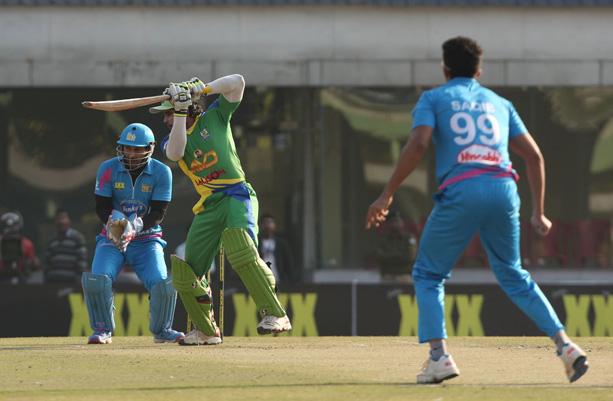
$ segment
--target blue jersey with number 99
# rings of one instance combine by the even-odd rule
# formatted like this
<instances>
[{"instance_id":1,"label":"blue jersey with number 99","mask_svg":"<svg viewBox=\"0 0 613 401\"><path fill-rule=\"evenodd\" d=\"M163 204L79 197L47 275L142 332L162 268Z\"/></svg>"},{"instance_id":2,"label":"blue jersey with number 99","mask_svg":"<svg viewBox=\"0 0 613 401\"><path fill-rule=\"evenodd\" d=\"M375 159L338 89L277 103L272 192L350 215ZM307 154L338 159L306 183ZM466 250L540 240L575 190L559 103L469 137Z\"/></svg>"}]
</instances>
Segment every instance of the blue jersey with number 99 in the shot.
<instances>
[{"instance_id":1,"label":"blue jersey with number 99","mask_svg":"<svg viewBox=\"0 0 613 401\"><path fill-rule=\"evenodd\" d=\"M490 90L480 85L476 79L459 77L449 80L446 84L424 92L413 110L413 128L423 125L433 127L433 140L436 146L436 175L441 188L447 184L478 175L515 175L509 158L508 145L510 138L527 133L527 129L511 103Z\"/></svg>"}]
</instances>

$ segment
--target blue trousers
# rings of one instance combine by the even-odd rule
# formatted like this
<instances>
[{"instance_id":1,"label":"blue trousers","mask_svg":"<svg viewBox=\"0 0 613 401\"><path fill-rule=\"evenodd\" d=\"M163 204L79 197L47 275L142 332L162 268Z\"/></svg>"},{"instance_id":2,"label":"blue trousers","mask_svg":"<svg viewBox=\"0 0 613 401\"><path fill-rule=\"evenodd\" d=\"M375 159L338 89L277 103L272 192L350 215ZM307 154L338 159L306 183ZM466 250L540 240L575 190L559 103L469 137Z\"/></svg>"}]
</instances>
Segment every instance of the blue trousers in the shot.
<instances>
[{"instance_id":1,"label":"blue trousers","mask_svg":"<svg viewBox=\"0 0 613 401\"><path fill-rule=\"evenodd\" d=\"M519 308L546 334L551 337L563 327L551 305L531 276L521 265L519 240L520 235L519 214L520 202L515 182L509 178L477 177L453 184L446 188L435 196L435 205L424 228L412 274L419 311L418 326L419 341L423 343L430 340L447 338L444 316L444 282L451 277L451 270L474 235L478 232L487 254L490 265L502 289Z\"/></svg>"},{"instance_id":2,"label":"blue trousers","mask_svg":"<svg viewBox=\"0 0 613 401\"><path fill-rule=\"evenodd\" d=\"M129 244L125 253L121 253L112 242L102 235L98 235L96 239L96 247L92 265L92 273L109 276L108 277L114 282L124 265L130 265L138 277L144 284L146 289L150 291L153 286L167 278L167 267L164 258L163 249L167 243L158 237L140 241L133 241Z\"/></svg>"}]
</instances>

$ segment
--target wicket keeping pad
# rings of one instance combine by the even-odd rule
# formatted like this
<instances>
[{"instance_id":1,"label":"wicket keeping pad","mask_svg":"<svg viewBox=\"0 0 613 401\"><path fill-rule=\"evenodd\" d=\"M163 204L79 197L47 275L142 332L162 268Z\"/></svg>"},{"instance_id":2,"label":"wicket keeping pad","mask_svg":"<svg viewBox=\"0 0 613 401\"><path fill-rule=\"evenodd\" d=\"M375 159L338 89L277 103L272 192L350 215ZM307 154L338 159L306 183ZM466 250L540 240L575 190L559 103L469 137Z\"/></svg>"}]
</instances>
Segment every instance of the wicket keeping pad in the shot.
<instances>
[{"instance_id":1,"label":"wicket keeping pad","mask_svg":"<svg viewBox=\"0 0 613 401\"><path fill-rule=\"evenodd\" d=\"M174 286L177 291L187 313L196 327L208 336L214 336L218 335L214 321L212 309L212 295L210 287L205 277L198 279L190 265L175 255L171 255L172 281Z\"/></svg>"},{"instance_id":2,"label":"wicket keeping pad","mask_svg":"<svg viewBox=\"0 0 613 401\"><path fill-rule=\"evenodd\" d=\"M172 329L172 323L174 318L177 294L170 278L167 278L153 286L150 291L150 331L154 334L160 334L167 330Z\"/></svg>"},{"instance_id":3,"label":"wicket keeping pad","mask_svg":"<svg viewBox=\"0 0 613 401\"><path fill-rule=\"evenodd\" d=\"M277 298L274 290L275 286L275 279L273 273L263 260L259 256L255 244L245 229L237 228L230 228L223 231L222 236L222 242L225 253L230 263L241 279L256 304L258 310L263 316L268 314L280 317L285 316L285 311Z\"/></svg>"},{"instance_id":4,"label":"wicket keeping pad","mask_svg":"<svg viewBox=\"0 0 613 401\"><path fill-rule=\"evenodd\" d=\"M112 281L108 276L96 274L88 272L83 272L81 280L85 299L89 315L91 328L95 331L113 332L115 328L112 285Z\"/></svg>"}]
</instances>

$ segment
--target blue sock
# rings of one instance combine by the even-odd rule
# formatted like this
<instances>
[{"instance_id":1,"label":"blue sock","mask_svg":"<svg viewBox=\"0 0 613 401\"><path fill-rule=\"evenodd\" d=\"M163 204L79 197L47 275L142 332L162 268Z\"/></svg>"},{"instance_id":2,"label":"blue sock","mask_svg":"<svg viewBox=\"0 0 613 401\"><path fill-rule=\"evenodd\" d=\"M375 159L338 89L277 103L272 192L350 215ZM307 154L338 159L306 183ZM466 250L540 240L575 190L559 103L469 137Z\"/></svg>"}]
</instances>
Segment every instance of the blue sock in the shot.
<instances>
[{"instance_id":1,"label":"blue sock","mask_svg":"<svg viewBox=\"0 0 613 401\"><path fill-rule=\"evenodd\" d=\"M443 347L435 347L437 348L432 348L430 351L430 358L435 361L437 361L442 357L445 355L445 351Z\"/></svg>"}]
</instances>

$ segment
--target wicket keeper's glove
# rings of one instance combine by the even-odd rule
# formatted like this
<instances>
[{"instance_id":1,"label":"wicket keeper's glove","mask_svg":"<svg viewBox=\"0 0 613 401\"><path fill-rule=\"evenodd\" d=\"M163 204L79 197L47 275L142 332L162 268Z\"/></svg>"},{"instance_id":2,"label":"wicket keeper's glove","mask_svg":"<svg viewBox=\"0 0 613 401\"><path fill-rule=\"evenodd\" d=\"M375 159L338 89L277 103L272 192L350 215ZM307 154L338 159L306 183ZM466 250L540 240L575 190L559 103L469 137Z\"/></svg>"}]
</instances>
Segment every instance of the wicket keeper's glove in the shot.
<instances>
[{"instance_id":1,"label":"wicket keeper's glove","mask_svg":"<svg viewBox=\"0 0 613 401\"><path fill-rule=\"evenodd\" d=\"M182 83L170 83L168 88L163 92L171 97L170 101L171 101L174 107L176 113L187 114L188 107L192 105L192 100L190 92L188 86Z\"/></svg>"},{"instance_id":2,"label":"wicket keeper's glove","mask_svg":"<svg viewBox=\"0 0 613 401\"><path fill-rule=\"evenodd\" d=\"M120 251L125 252L129 244L134 238L143 228L143 223L142 219L135 214L134 214L127 218L124 230L120 238L118 248Z\"/></svg>"},{"instance_id":3,"label":"wicket keeper's glove","mask_svg":"<svg viewBox=\"0 0 613 401\"><path fill-rule=\"evenodd\" d=\"M121 237L125 229L127 222L125 215L117 210L113 210L109 216L106 225L105 224L107 238L117 247L119 248Z\"/></svg>"}]
</instances>

